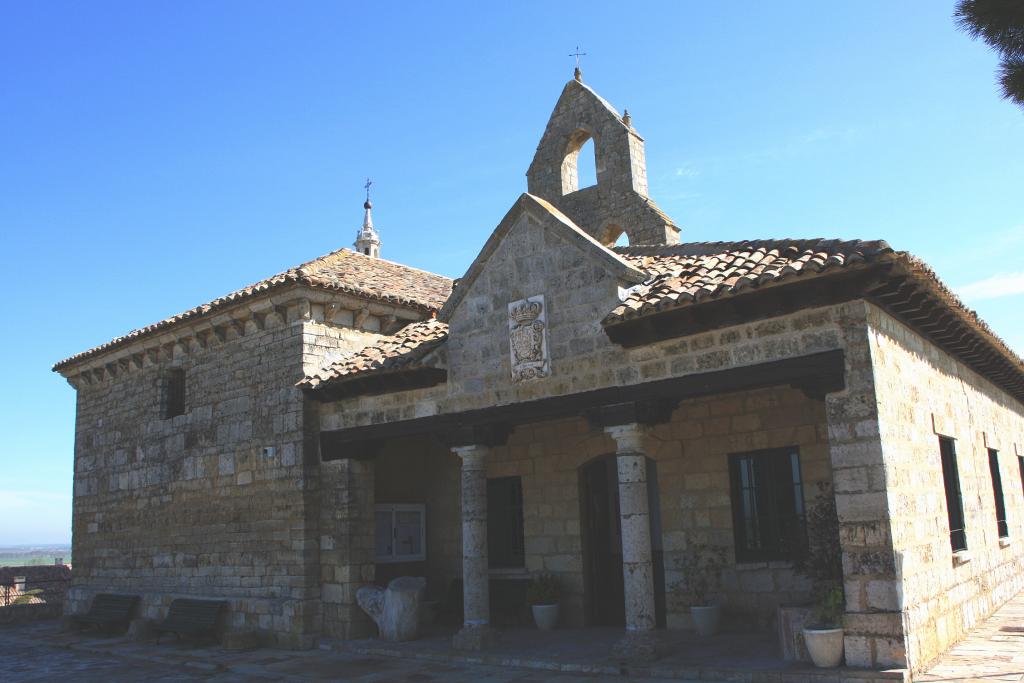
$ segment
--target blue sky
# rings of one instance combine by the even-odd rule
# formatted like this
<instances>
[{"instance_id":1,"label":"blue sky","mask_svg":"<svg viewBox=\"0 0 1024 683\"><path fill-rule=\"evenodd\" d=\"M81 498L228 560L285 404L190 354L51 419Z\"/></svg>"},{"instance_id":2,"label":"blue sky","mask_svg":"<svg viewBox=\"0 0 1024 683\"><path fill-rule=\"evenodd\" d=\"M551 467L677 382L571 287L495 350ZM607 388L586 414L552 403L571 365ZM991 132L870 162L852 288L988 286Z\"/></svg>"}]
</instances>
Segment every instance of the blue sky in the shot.
<instances>
[{"instance_id":1,"label":"blue sky","mask_svg":"<svg viewBox=\"0 0 1024 683\"><path fill-rule=\"evenodd\" d=\"M0 414L4 445L0 460L0 545L69 540L75 394L50 368L52 362L349 243L360 223L363 178L374 178L375 217L385 257L452 276L459 276L525 184L524 174L563 83L571 77L573 47L582 46L584 80L619 109L628 108L646 142L651 194L682 228L687 241L806 236L882 238L925 259L1019 352L1024 351L1024 266L1015 255L1024 249L1024 113L997 96L994 53L954 29L951 1L710 3L674 2L487 3L221 2L112 3L6 2L0 6L0 231L7 304L0 344L4 375Z\"/></svg>"}]
</instances>

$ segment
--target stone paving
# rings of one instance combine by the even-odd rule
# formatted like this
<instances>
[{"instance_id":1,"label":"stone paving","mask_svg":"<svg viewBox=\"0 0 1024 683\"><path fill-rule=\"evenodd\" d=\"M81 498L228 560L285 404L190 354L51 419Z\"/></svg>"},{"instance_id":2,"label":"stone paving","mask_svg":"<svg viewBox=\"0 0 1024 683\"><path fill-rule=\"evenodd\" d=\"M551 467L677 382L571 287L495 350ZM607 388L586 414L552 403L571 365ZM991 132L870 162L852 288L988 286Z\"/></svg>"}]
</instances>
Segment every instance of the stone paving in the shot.
<instances>
[{"instance_id":1,"label":"stone paving","mask_svg":"<svg viewBox=\"0 0 1024 683\"><path fill-rule=\"evenodd\" d=\"M561 683L592 683L603 678L599 676L467 663L426 662L414 659L365 656L352 651L326 650L297 651L261 650L246 652L226 652L217 647L198 648L177 645L168 641L163 644L135 643L123 638L106 638L61 633L56 622L0 627L0 680L4 683L50 682L65 679L86 683L165 683L181 681L204 681L212 683L239 683L245 681L328 681L368 683L429 683L434 682L469 683L535 683L546 681ZM669 683L664 679L646 679L654 683Z\"/></svg>"},{"instance_id":2,"label":"stone paving","mask_svg":"<svg viewBox=\"0 0 1024 683\"><path fill-rule=\"evenodd\" d=\"M553 681L560 683L592 683L603 680L640 680L656 683L695 681L705 670L689 676L666 670L675 653L646 670L613 669L604 659L581 660L587 647L566 647L566 640L534 632L534 643L527 632L506 640L492 655L476 657L442 652L427 639L399 646L370 641L335 643L323 649L304 651L260 650L232 653L217 647L197 647L168 642L161 644L133 642L124 637L103 637L62 632L57 622L0 626L0 680L4 683L48 682L66 678L87 683L166 683L174 681L207 681L213 683L237 683L243 681L349 681L363 683L429 683L433 682L530 683ZM1014 681L1024 683L1024 592L1002 607L958 645L913 680L931 683L997 683ZM735 640L704 646L702 655L724 665L711 680L784 681L777 659L772 666L766 651L751 641L744 646ZM844 669L812 672L805 669L790 671L805 681L864 682L873 672ZM746 659L756 671L747 670L743 676L735 667ZM604 646L601 630L594 630L591 645Z\"/></svg>"},{"instance_id":3,"label":"stone paving","mask_svg":"<svg viewBox=\"0 0 1024 683\"><path fill-rule=\"evenodd\" d=\"M915 681L970 683L1013 681L1024 681L1024 591L1007 603L946 654L924 674L916 675Z\"/></svg>"}]
</instances>

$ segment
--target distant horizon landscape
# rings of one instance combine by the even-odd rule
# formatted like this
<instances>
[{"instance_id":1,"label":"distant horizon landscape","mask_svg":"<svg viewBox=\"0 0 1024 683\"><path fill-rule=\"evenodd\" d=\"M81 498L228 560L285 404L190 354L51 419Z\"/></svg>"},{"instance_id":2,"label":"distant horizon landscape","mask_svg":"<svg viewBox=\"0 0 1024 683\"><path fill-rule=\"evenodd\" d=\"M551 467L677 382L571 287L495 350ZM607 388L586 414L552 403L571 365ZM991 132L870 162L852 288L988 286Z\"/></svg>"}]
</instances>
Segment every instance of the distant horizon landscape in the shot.
<instances>
[{"instance_id":1,"label":"distant horizon landscape","mask_svg":"<svg viewBox=\"0 0 1024 683\"><path fill-rule=\"evenodd\" d=\"M56 558L62 558L64 564L70 564L72 560L70 543L60 544L4 545L0 545L0 567L13 566L47 565L52 564Z\"/></svg>"}]
</instances>

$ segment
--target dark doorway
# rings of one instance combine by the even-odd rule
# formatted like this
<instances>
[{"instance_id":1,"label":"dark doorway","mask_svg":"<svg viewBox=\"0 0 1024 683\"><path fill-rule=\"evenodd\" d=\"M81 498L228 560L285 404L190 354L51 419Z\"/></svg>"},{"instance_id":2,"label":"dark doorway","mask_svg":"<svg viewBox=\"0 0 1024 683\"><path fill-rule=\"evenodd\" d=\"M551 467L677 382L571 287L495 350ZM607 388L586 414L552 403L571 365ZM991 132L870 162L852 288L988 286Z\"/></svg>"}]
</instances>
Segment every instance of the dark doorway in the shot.
<instances>
[{"instance_id":1,"label":"dark doorway","mask_svg":"<svg viewBox=\"0 0 1024 683\"><path fill-rule=\"evenodd\" d=\"M580 468L580 490L586 613L587 624L594 626L625 626L623 570L617 467L615 454L597 457ZM659 627L665 627L665 598L663 552L656 462L647 458L648 493L650 510L655 592L656 621Z\"/></svg>"}]
</instances>

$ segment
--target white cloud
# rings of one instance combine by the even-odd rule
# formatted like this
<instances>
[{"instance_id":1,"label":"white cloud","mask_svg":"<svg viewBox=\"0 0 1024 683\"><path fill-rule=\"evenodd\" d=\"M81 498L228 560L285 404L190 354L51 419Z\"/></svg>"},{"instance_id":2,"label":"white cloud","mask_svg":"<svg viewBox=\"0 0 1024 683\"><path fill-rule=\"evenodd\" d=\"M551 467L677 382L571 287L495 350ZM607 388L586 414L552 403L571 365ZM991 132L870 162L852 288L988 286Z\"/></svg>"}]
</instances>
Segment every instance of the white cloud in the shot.
<instances>
[{"instance_id":1,"label":"white cloud","mask_svg":"<svg viewBox=\"0 0 1024 683\"><path fill-rule=\"evenodd\" d=\"M676 168L675 173L676 177L687 179L693 179L700 175L700 171L691 165L687 165Z\"/></svg>"},{"instance_id":2,"label":"white cloud","mask_svg":"<svg viewBox=\"0 0 1024 683\"><path fill-rule=\"evenodd\" d=\"M1015 273L1004 273L995 275L976 282L971 283L959 288L956 292L964 299L970 301L977 301L1024 294L1024 271Z\"/></svg>"}]
</instances>

